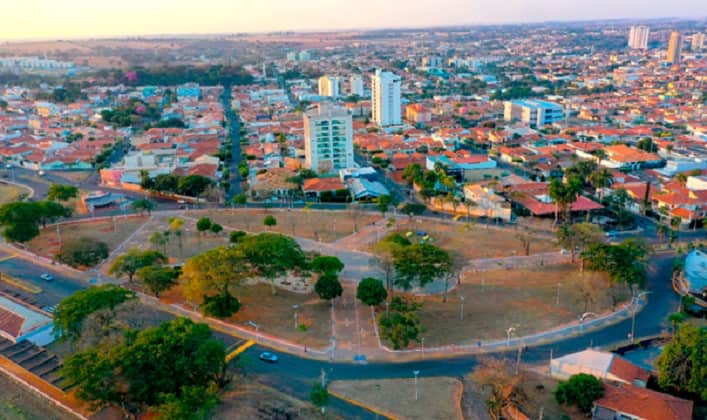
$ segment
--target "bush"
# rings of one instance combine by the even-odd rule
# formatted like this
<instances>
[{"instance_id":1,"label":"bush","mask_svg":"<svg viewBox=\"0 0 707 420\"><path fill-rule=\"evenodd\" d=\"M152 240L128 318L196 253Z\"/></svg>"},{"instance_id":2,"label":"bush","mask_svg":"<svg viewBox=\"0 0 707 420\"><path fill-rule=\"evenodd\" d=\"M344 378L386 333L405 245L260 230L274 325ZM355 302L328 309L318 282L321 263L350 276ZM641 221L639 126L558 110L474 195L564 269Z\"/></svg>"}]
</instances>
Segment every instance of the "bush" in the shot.
<instances>
[{"instance_id":1,"label":"bush","mask_svg":"<svg viewBox=\"0 0 707 420\"><path fill-rule=\"evenodd\" d=\"M61 247L60 251L56 255L57 259L62 262L73 267L79 267L83 266L90 267L95 265L109 256L109 249L107 244L92 238L84 237L80 238L64 242Z\"/></svg>"},{"instance_id":2,"label":"bush","mask_svg":"<svg viewBox=\"0 0 707 420\"><path fill-rule=\"evenodd\" d=\"M247 233L239 230L240 231L232 231L229 238L231 243L238 243L244 238L247 236Z\"/></svg>"},{"instance_id":3,"label":"bush","mask_svg":"<svg viewBox=\"0 0 707 420\"><path fill-rule=\"evenodd\" d=\"M315 291L320 298L325 300L329 300L333 299L342 295L343 289L340 283L336 274L330 273L324 273L318 280L315 285Z\"/></svg>"},{"instance_id":4,"label":"bush","mask_svg":"<svg viewBox=\"0 0 707 420\"><path fill-rule=\"evenodd\" d=\"M200 307L205 315L221 318L225 318L231 316L239 310L241 305L238 299L228 294L221 294L214 296L204 296L204 301Z\"/></svg>"},{"instance_id":5,"label":"bush","mask_svg":"<svg viewBox=\"0 0 707 420\"><path fill-rule=\"evenodd\" d=\"M594 402L604 395L604 389L601 381L592 375L581 373L570 377L568 381L560 381L554 393L556 401L560 404L575 404L582 412L586 414L590 413Z\"/></svg>"},{"instance_id":6,"label":"bush","mask_svg":"<svg viewBox=\"0 0 707 420\"><path fill-rule=\"evenodd\" d=\"M267 215L264 219L263 224L264 222L264 225L269 227L277 225L277 221L275 217L271 215Z\"/></svg>"},{"instance_id":7,"label":"bush","mask_svg":"<svg viewBox=\"0 0 707 420\"><path fill-rule=\"evenodd\" d=\"M368 277L363 279L359 284L357 288L357 298L363 303L369 306L376 306L381 304L387 297L387 291L386 291L382 281L378 279Z\"/></svg>"}]
</instances>

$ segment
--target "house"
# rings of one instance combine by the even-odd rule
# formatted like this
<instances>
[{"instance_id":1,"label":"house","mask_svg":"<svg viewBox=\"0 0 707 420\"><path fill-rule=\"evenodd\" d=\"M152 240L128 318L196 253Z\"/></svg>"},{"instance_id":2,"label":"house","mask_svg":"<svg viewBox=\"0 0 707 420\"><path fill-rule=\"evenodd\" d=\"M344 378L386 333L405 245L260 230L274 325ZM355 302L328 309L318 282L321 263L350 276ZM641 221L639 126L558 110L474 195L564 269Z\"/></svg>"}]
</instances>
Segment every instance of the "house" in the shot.
<instances>
[{"instance_id":1,"label":"house","mask_svg":"<svg viewBox=\"0 0 707 420\"><path fill-rule=\"evenodd\" d=\"M692 418L693 402L644 388L626 384L612 384L604 383L605 395L594 403L592 420L688 420Z\"/></svg>"},{"instance_id":2,"label":"house","mask_svg":"<svg viewBox=\"0 0 707 420\"><path fill-rule=\"evenodd\" d=\"M583 373L592 375L602 380L617 383L629 384L641 387L645 387L650 376L650 372L613 353L605 352L592 349L588 349L583 351L571 354L558 358L552 359L550 365L550 373L553 377L565 380L576 374Z\"/></svg>"},{"instance_id":3,"label":"house","mask_svg":"<svg viewBox=\"0 0 707 420\"><path fill-rule=\"evenodd\" d=\"M359 200L374 199L384 195L390 195L389 191L381 183L374 181L370 181L364 178L352 178L347 181L349 189L354 200Z\"/></svg>"},{"instance_id":4,"label":"house","mask_svg":"<svg viewBox=\"0 0 707 420\"><path fill-rule=\"evenodd\" d=\"M607 157L599 162L603 166L614 169L635 170L645 168L657 167L663 164L663 160L659 155L641 150L636 148L632 148L623 144L618 144L605 147L604 151Z\"/></svg>"},{"instance_id":5,"label":"house","mask_svg":"<svg viewBox=\"0 0 707 420\"><path fill-rule=\"evenodd\" d=\"M303 180L302 191L306 197L319 197L324 193L328 193L335 194L340 191L346 190L346 186L344 184L339 178L331 177L327 177L325 178L311 178Z\"/></svg>"},{"instance_id":6,"label":"house","mask_svg":"<svg viewBox=\"0 0 707 420\"><path fill-rule=\"evenodd\" d=\"M0 297L0 336L15 343L25 341L29 341L37 345L42 346L46 345L54 341L53 328L53 322L51 316L47 313L30 307L15 299L3 294Z\"/></svg>"},{"instance_id":7,"label":"house","mask_svg":"<svg viewBox=\"0 0 707 420\"><path fill-rule=\"evenodd\" d=\"M512 185L507 188L507 195L512 202L517 206L527 209L533 216L547 216L555 214L558 209L557 205L551 198L549 194L549 183L529 182L528 183ZM586 197L579 195L576 200L570 207L570 211L574 213L590 212L604 208L603 206L593 201Z\"/></svg>"},{"instance_id":8,"label":"house","mask_svg":"<svg viewBox=\"0 0 707 420\"><path fill-rule=\"evenodd\" d=\"M487 185L475 184L466 184L463 189L465 201L474 204L478 211L474 212L470 208L469 212L476 216L500 219L509 222L512 217L511 205L501 196L495 193L494 189Z\"/></svg>"}]
</instances>

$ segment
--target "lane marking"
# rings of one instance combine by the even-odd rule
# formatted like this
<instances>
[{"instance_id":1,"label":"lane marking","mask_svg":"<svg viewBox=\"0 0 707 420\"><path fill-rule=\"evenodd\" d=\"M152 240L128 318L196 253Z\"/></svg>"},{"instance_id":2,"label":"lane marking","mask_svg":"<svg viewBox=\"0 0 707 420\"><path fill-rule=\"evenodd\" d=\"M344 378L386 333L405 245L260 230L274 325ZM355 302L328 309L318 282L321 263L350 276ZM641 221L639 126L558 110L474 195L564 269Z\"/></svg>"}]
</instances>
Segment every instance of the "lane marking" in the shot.
<instances>
[{"instance_id":1,"label":"lane marking","mask_svg":"<svg viewBox=\"0 0 707 420\"><path fill-rule=\"evenodd\" d=\"M4 257L0 258L0 262L2 262L13 259L17 257L18 256L14 254Z\"/></svg>"},{"instance_id":2,"label":"lane marking","mask_svg":"<svg viewBox=\"0 0 707 420\"><path fill-rule=\"evenodd\" d=\"M252 340L248 340L243 344L230 353L226 356L226 362L229 362L237 356L242 353L250 347L254 345L256 343Z\"/></svg>"}]
</instances>

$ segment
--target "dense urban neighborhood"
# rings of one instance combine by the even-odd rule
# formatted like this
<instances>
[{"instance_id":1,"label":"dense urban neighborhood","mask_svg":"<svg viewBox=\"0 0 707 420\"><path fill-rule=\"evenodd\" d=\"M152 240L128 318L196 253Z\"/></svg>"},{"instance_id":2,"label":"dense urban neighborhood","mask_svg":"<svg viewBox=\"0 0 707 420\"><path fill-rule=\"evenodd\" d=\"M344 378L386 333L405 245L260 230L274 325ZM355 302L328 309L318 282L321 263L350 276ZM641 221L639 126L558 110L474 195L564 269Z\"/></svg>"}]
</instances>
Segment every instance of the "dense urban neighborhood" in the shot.
<instances>
[{"instance_id":1,"label":"dense urban neighborhood","mask_svg":"<svg viewBox=\"0 0 707 420\"><path fill-rule=\"evenodd\" d=\"M277 33L0 43L0 389L0 418L52 418L269 419L330 418L455 419L703 419L707 414L707 21L693 20L610 21L358 31Z\"/></svg>"}]
</instances>

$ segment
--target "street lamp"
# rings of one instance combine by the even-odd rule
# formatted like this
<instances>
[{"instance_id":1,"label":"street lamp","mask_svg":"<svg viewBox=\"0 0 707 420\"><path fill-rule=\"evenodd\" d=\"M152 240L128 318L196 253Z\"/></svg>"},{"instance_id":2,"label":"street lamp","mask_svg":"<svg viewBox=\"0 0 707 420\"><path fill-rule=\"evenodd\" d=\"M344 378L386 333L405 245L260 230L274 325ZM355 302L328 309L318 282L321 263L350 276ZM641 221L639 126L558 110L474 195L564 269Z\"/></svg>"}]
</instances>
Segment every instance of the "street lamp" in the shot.
<instances>
[{"instance_id":1,"label":"street lamp","mask_svg":"<svg viewBox=\"0 0 707 420\"><path fill-rule=\"evenodd\" d=\"M420 372L419 370L414 370L413 372L414 376L415 392L415 398L416 402L419 398L418 381L418 376Z\"/></svg>"},{"instance_id":2,"label":"street lamp","mask_svg":"<svg viewBox=\"0 0 707 420\"><path fill-rule=\"evenodd\" d=\"M464 296L460 294L459 296L460 300L460 320L463 320L464 316L464 304L465 298Z\"/></svg>"},{"instance_id":3,"label":"street lamp","mask_svg":"<svg viewBox=\"0 0 707 420\"><path fill-rule=\"evenodd\" d=\"M635 331L636 315L638 302L640 301L641 297L651 293L653 293L649 291L645 291L640 293L632 298L631 306L632 312L632 320L630 336L631 342L634 343L635 341Z\"/></svg>"},{"instance_id":4,"label":"street lamp","mask_svg":"<svg viewBox=\"0 0 707 420\"><path fill-rule=\"evenodd\" d=\"M298 313L299 305L297 304L293 304L292 307L294 311L294 328L297 329L298 325Z\"/></svg>"},{"instance_id":5,"label":"street lamp","mask_svg":"<svg viewBox=\"0 0 707 420\"><path fill-rule=\"evenodd\" d=\"M584 331L583 330L583 323L585 320L587 318L591 316L596 316L596 314L592 312L584 312L579 318L580 332Z\"/></svg>"},{"instance_id":6,"label":"street lamp","mask_svg":"<svg viewBox=\"0 0 707 420\"><path fill-rule=\"evenodd\" d=\"M507 336L507 346L510 346L510 339L511 335L516 331L515 327L511 326L506 330Z\"/></svg>"},{"instance_id":7,"label":"street lamp","mask_svg":"<svg viewBox=\"0 0 707 420\"><path fill-rule=\"evenodd\" d=\"M424 353L424 344L425 338L423 337L421 337L421 351L423 355Z\"/></svg>"},{"instance_id":8,"label":"street lamp","mask_svg":"<svg viewBox=\"0 0 707 420\"><path fill-rule=\"evenodd\" d=\"M256 339L260 338L259 337L259 325L256 323L252 321L248 321L247 324L255 328L256 332Z\"/></svg>"}]
</instances>

